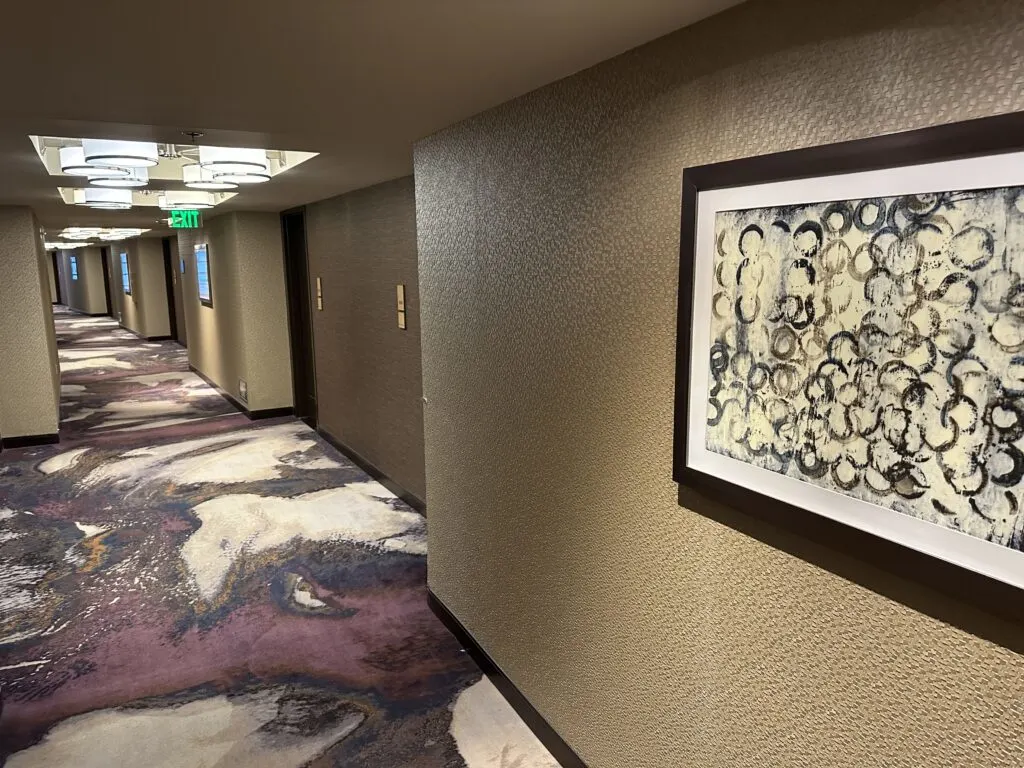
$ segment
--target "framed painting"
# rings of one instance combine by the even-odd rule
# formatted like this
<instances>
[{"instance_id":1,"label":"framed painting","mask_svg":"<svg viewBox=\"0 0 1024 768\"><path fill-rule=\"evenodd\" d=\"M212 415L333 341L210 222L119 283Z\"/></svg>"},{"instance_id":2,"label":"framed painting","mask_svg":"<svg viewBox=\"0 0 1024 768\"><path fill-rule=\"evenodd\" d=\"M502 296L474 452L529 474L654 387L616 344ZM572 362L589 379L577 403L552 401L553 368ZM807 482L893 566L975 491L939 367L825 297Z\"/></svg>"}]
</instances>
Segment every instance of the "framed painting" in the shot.
<instances>
[{"instance_id":1,"label":"framed painting","mask_svg":"<svg viewBox=\"0 0 1024 768\"><path fill-rule=\"evenodd\" d=\"M745 504L779 503L801 509L1017 588L1024 587L1024 115L1013 114L910 132L687 169L683 179L674 473L678 483L726 485Z\"/></svg>"}]
</instances>

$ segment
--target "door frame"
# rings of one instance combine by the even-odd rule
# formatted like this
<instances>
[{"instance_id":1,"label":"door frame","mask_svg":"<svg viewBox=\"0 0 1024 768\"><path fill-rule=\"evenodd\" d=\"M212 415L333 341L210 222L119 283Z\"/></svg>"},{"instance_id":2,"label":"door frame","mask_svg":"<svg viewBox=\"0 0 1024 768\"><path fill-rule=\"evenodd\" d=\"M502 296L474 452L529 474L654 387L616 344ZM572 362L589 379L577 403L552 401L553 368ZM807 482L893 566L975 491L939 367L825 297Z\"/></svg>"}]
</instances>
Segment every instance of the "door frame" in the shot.
<instances>
[{"instance_id":1,"label":"door frame","mask_svg":"<svg viewBox=\"0 0 1024 768\"><path fill-rule=\"evenodd\" d=\"M292 366L293 399L295 415L315 430L318 424L319 401L317 387L313 319L314 308L310 291L308 248L308 236L305 206L285 210L281 214L281 231L287 295L289 336ZM302 229L302 244L289 242L289 222L300 217ZM310 393L312 397L312 403L306 402ZM303 323L303 307L307 320ZM307 412L306 404L311 406L311 412Z\"/></svg>"},{"instance_id":2,"label":"door frame","mask_svg":"<svg viewBox=\"0 0 1024 768\"><path fill-rule=\"evenodd\" d=\"M171 241L171 237L164 237L162 240L162 248L165 279L165 286L168 309L169 325L170 338L180 344L178 340L178 323L174 291L173 286L173 263L170 245Z\"/></svg>"},{"instance_id":3,"label":"door frame","mask_svg":"<svg viewBox=\"0 0 1024 768\"><path fill-rule=\"evenodd\" d=\"M63 305L64 301L63 291L61 283L61 271L59 267L59 251L51 251L50 254L53 268L55 289L57 300L56 304Z\"/></svg>"},{"instance_id":4,"label":"door frame","mask_svg":"<svg viewBox=\"0 0 1024 768\"><path fill-rule=\"evenodd\" d=\"M106 308L106 314L113 318L113 310L114 308L110 275L110 258L111 250L109 246L105 246L101 248L101 264L104 280ZM119 322L121 318L117 318Z\"/></svg>"}]
</instances>

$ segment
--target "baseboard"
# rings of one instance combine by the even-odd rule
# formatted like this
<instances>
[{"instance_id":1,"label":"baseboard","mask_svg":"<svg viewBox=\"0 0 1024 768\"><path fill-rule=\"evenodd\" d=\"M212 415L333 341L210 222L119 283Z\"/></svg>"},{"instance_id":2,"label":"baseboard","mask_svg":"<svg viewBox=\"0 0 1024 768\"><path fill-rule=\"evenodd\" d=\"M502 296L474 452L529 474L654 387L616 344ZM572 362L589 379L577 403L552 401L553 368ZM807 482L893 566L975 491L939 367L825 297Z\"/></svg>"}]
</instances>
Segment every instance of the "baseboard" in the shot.
<instances>
[{"instance_id":1,"label":"baseboard","mask_svg":"<svg viewBox=\"0 0 1024 768\"><path fill-rule=\"evenodd\" d=\"M371 477L393 493L405 503L422 514L426 515L426 503L416 495L410 492L394 481L385 473L377 467L323 428L319 426L315 429L319 435Z\"/></svg>"},{"instance_id":2,"label":"baseboard","mask_svg":"<svg viewBox=\"0 0 1024 768\"><path fill-rule=\"evenodd\" d=\"M38 435L17 436L0 438L0 449L10 449L57 444L59 441L59 434L42 434Z\"/></svg>"},{"instance_id":3,"label":"baseboard","mask_svg":"<svg viewBox=\"0 0 1024 768\"><path fill-rule=\"evenodd\" d=\"M246 412L250 419L256 420L289 416L294 414L294 409L290 407L282 407L280 408L248 410Z\"/></svg>"},{"instance_id":4,"label":"baseboard","mask_svg":"<svg viewBox=\"0 0 1024 768\"><path fill-rule=\"evenodd\" d=\"M521 691L517 688L472 635L434 593L428 587L428 604L431 610L460 643L525 723L563 768L587 768L585 763L540 714Z\"/></svg>"},{"instance_id":5,"label":"baseboard","mask_svg":"<svg viewBox=\"0 0 1024 768\"><path fill-rule=\"evenodd\" d=\"M119 327L138 338L149 342L173 340L173 337L169 335L146 336L135 330L124 325L123 322L119 322Z\"/></svg>"},{"instance_id":6,"label":"baseboard","mask_svg":"<svg viewBox=\"0 0 1024 768\"><path fill-rule=\"evenodd\" d=\"M190 363L189 370L194 373L206 382L210 387L214 389L234 407L241 412L248 415L248 409L234 396L215 382L208 376Z\"/></svg>"},{"instance_id":7,"label":"baseboard","mask_svg":"<svg viewBox=\"0 0 1024 768\"><path fill-rule=\"evenodd\" d=\"M229 402L232 406L252 420L258 420L292 415L294 411L291 407L251 410L234 396L193 365L189 364L189 370L197 375Z\"/></svg>"}]
</instances>

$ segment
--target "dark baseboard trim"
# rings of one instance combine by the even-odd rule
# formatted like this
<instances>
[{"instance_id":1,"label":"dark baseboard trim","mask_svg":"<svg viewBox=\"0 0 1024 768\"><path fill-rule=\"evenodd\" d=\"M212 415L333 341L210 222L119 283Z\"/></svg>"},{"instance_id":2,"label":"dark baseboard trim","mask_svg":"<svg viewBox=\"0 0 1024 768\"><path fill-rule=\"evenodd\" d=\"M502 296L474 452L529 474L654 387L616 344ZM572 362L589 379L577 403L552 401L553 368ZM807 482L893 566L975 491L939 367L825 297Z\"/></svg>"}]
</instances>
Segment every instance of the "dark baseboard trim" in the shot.
<instances>
[{"instance_id":1,"label":"dark baseboard trim","mask_svg":"<svg viewBox=\"0 0 1024 768\"><path fill-rule=\"evenodd\" d=\"M174 340L172 336L168 335L146 336L124 325L123 322L119 322L119 327L124 330L142 340L151 342L156 341L163 341Z\"/></svg>"},{"instance_id":2,"label":"dark baseboard trim","mask_svg":"<svg viewBox=\"0 0 1024 768\"><path fill-rule=\"evenodd\" d=\"M510 680L458 619L428 587L428 604L431 610L460 643L525 723L563 768L587 768L585 763L533 706L526 697Z\"/></svg>"},{"instance_id":3,"label":"dark baseboard trim","mask_svg":"<svg viewBox=\"0 0 1024 768\"><path fill-rule=\"evenodd\" d=\"M197 375L213 388L234 407L241 412L248 415L248 409L235 397L219 385L208 376L193 365L189 363L189 370Z\"/></svg>"},{"instance_id":4,"label":"dark baseboard trim","mask_svg":"<svg viewBox=\"0 0 1024 768\"><path fill-rule=\"evenodd\" d=\"M371 477L393 493L409 506L422 514L426 515L426 503L416 495L410 492L397 483L371 462L367 460L340 440L320 426L316 426L316 430L319 435Z\"/></svg>"},{"instance_id":5,"label":"dark baseboard trim","mask_svg":"<svg viewBox=\"0 0 1024 768\"><path fill-rule=\"evenodd\" d=\"M9 449L39 446L57 444L59 441L59 434L47 434L19 436L0 438L0 449Z\"/></svg>"},{"instance_id":6,"label":"dark baseboard trim","mask_svg":"<svg viewBox=\"0 0 1024 768\"><path fill-rule=\"evenodd\" d=\"M294 411L292 407L280 407L282 408L262 409L254 410L246 412L250 419L256 420L281 417L293 415Z\"/></svg>"},{"instance_id":7,"label":"dark baseboard trim","mask_svg":"<svg viewBox=\"0 0 1024 768\"><path fill-rule=\"evenodd\" d=\"M293 415L293 408L287 407L251 411L239 400L190 363L189 370L197 375L213 388L233 406L251 420L258 420Z\"/></svg>"}]
</instances>

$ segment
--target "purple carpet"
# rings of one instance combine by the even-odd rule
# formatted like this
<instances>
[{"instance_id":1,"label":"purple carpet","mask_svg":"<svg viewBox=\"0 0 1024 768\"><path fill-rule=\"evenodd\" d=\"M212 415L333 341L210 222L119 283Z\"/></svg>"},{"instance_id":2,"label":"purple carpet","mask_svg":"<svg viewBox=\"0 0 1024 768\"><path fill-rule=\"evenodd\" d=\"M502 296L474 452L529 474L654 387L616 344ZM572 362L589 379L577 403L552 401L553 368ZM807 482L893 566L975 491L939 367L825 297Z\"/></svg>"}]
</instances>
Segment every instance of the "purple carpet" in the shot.
<instances>
[{"instance_id":1,"label":"purple carpet","mask_svg":"<svg viewBox=\"0 0 1024 768\"><path fill-rule=\"evenodd\" d=\"M557 766L426 606L426 521L293 418L251 423L187 367L187 351L174 343L140 341L109 320L59 312L56 317L62 367L61 444L42 448L5 450L0 461L0 765L22 766L274 766L533 768Z\"/></svg>"}]
</instances>

